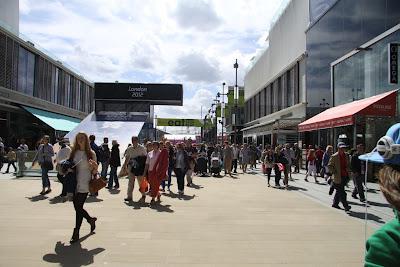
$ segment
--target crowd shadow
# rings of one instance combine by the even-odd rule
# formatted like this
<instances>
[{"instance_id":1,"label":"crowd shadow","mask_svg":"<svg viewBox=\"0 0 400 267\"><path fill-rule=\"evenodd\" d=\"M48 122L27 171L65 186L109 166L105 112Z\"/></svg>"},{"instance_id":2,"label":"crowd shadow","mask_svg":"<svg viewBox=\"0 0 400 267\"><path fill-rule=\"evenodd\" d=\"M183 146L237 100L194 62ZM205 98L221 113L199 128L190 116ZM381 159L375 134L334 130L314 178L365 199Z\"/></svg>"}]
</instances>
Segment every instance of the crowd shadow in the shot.
<instances>
[{"instance_id":1,"label":"crowd shadow","mask_svg":"<svg viewBox=\"0 0 400 267\"><path fill-rule=\"evenodd\" d=\"M149 203L145 202L137 201L138 202L131 201L129 202L124 202L126 206L133 207L133 209L138 210L142 208L149 207Z\"/></svg>"},{"instance_id":2,"label":"crowd shadow","mask_svg":"<svg viewBox=\"0 0 400 267\"><path fill-rule=\"evenodd\" d=\"M378 194L380 191L381 190L376 189L368 188L367 192L370 193Z\"/></svg>"},{"instance_id":3,"label":"crowd shadow","mask_svg":"<svg viewBox=\"0 0 400 267\"><path fill-rule=\"evenodd\" d=\"M108 192L111 194L116 195L114 194L118 194L122 191L119 189L108 189Z\"/></svg>"},{"instance_id":4,"label":"crowd shadow","mask_svg":"<svg viewBox=\"0 0 400 267\"><path fill-rule=\"evenodd\" d=\"M158 212L163 212L172 213L175 211L170 208L172 206L170 205L163 205L159 202L155 202L157 203L150 205L150 208L156 210Z\"/></svg>"},{"instance_id":5,"label":"crowd shadow","mask_svg":"<svg viewBox=\"0 0 400 267\"><path fill-rule=\"evenodd\" d=\"M54 253L49 253L43 256L43 260L49 263L55 263L59 265L59 266L68 267L86 266L94 263L94 256L106 250L103 248L97 248L89 250L86 248L82 248L81 242L90 236L90 234L80 239L77 243L75 243L67 246L64 242L58 241L55 246Z\"/></svg>"},{"instance_id":6,"label":"crowd shadow","mask_svg":"<svg viewBox=\"0 0 400 267\"><path fill-rule=\"evenodd\" d=\"M191 188L198 190L204 188L203 186L192 183L190 187Z\"/></svg>"},{"instance_id":7,"label":"crowd shadow","mask_svg":"<svg viewBox=\"0 0 400 267\"><path fill-rule=\"evenodd\" d=\"M388 203L381 203L372 201L368 201L368 204L372 206L382 207L393 208L391 207L393 206Z\"/></svg>"},{"instance_id":8,"label":"crowd shadow","mask_svg":"<svg viewBox=\"0 0 400 267\"><path fill-rule=\"evenodd\" d=\"M174 193L171 191L167 194L163 194L164 196L169 197L173 199L178 199L188 201L193 199L197 196L195 195L191 195L193 196L187 195L182 195Z\"/></svg>"},{"instance_id":9,"label":"crowd shadow","mask_svg":"<svg viewBox=\"0 0 400 267\"><path fill-rule=\"evenodd\" d=\"M101 202L104 200L97 197L90 196L90 198L89 196L86 200L86 203L94 203Z\"/></svg>"},{"instance_id":10,"label":"crowd shadow","mask_svg":"<svg viewBox=\"0 0 400 267\"><path fill-rule=\"evenodd\" d=\"M308 189L296 186L290 185L289 185L287 189L289 191L308 191Z\"/></svg>"},{"instance_id":11,"label":"crowd shadow","mask_svg":"<svg viewBox=\"0 0 400 267\"><path fill-rule=\"evenodd\" d=\"M32 202L36 202L48 199L48 197L44 195L37 195L35 196L29 197L25 197L28 199Z\"/></svg>"},{"instance_id":12,"label":"crowd shadow","mask_svg":"<svg viewBox=\"0 0 400 267\"><path fill-rule=\"evenodd\" d=\"M370 220L374 221L378 223L384 223L386 222L382 220L382 218L376 215L369 213L367 213L367 219ZM365 220L363 219L365 219L365 214L366 213L362 212L349 211L348 214L352 217L353 217Z\"/></svg>"},{"instance_id":13,"label":"crowd shadow","mask_svg":"<svg viewBox=\"0 0 400 267\"><path fill-rule=\"evenodd\" d=\"M67 201L62 197L57 196L55 197L54 197L50 199L49 198L49 203L52 204L59 204L64 203Z\"/></svg>"}]
</instances>

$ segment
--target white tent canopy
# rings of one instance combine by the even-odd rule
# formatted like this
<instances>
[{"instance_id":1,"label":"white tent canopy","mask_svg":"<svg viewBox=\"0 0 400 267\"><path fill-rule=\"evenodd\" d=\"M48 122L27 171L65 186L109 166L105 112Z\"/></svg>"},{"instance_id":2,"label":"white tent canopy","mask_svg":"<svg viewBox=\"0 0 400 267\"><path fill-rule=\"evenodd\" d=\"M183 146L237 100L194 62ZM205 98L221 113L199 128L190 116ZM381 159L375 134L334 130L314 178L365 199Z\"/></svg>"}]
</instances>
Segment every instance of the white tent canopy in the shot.
<instances>
[{"instance_id":1,"label":"white tent canopy","mask_svg":"<svg viewBox=\"0 0 400 267\"><path fill-rule=\"evenodd\" d=\"M97 121L96 116L94 112L92 112L75 128L64 137L69 138L71 144L73 144L76 134L82 131L90 135L96 135L96 144L100 145L103 141L103 137L108 137L110 146L112 140L116 140L120 145L120 152L123 153L126 148L131 141L131 136L138 136L145 122L121 121Z\"/></svg>"}]
</instances>

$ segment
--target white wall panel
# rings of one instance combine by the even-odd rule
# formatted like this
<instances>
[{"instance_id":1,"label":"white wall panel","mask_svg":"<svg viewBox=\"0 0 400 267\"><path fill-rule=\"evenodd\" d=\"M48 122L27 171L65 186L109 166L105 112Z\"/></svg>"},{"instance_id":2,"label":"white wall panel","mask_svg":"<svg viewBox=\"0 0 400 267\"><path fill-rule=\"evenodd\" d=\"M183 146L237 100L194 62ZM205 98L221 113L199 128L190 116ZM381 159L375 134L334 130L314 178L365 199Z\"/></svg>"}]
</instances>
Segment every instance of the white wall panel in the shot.
<instances>
[{"instance_id":1,"label":"white wall panel","mask_svg":"<svg viewBox=\"0 0 400 267\"><path fill-rule=\"evenodd\" d=\"M245 99L247 99L254 95L266 85L275 79L278 74L291 65L305 53L306 49L306 38L305 31L309 22L309 9L308 0L292 0L273 27L270 31L269 36L269 47L257 60L245 76Z\"/></svg>"}]
</instances>

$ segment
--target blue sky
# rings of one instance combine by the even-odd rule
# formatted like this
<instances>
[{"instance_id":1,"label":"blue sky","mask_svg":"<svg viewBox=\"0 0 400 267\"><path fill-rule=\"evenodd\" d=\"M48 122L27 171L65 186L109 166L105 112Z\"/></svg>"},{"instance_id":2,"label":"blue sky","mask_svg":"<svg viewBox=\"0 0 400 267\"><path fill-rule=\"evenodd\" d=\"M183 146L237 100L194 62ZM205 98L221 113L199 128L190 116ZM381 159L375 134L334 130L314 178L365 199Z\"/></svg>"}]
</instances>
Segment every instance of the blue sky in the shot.
<instances>
[{"instance_id":1,"label":"blue sky","mask_svg":"<svg viewBox=\"0 0 400 267\"><path fill-rule=\"evenodd\" d=\"M229 85L234 84L235 75L233 64L237 57L239 63L238 82L242 86L245 70L254 54L262 48L274 15L283 7L285 0L251 0L245 1L213 0L111 0L20 0L20 32L26 35L37 44L49 51L81 73L87 79L94 82L107 81L134 82L157 82L182 83L184 88L184 107L156 107L156 112L159 117L183 117L200 118L201 105L207 111L217 91L221 90L223 81Z\"/></svg>"}]
</instances>

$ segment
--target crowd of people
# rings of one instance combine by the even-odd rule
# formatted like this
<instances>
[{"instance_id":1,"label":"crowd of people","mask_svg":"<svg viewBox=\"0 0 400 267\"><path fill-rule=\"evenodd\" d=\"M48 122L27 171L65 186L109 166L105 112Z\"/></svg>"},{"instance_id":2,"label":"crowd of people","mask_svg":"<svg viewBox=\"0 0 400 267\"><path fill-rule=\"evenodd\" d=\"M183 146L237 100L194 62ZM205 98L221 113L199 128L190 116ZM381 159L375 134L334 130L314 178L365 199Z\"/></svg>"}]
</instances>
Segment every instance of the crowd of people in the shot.
<instances>
[{"instance_id":1,"label":"crowd of people","mask_svg":"<svg viewBox=\"0 0 400 267\"><path fill-rule=\"evenodd\" d=\"M112 140L110 149L108 137L103 138L102 145L97 145L95 136L80 132L76 136L72 146L66 138L59 140L59 149L53 162L54 152L49 136L44 136L38 146L32 164L39 163L42 177L42 195L51 193L51 186L48 173L56 163L57 176L62 184L62 191L59 197L71 197L76 213L75 227L70 242L73 243L79 241L79 233L84 217L90 226L91 233L95 230L97 218L90 216L84 207L88 194L95 196L99 193L91 190L91 183L98 174L101 165L100 179L108 180L106 188L110 190L120 189L119 178L125 176L129 179L125 201L129 202L133 201L133 194L136 180L141 196L138 202L145 203L147 194L151 197L150 206L161 201L161 191L171 191L172 173L176 176L178 195L184 195L185 179L187 188L193 186L193 176L219 175L223 170L225 175L233 176L238 173L238 166L244 173L255 170L257 164L261 164L262 173L266 176L268 188L273 171L275 180L275 187L287 189L293 173L299 173L303 162L303 152L297 144L289 144L273 146L268 145L264 148L253 144L231 145L225 140L224 145L202 144L193 144L191 140L174 144L167 140L139 143L138 136L133 136L130 144L123 153L123 163L121 159L121 152L117 140ZM358 144L355 149L349 150L348 145L343 142L337 143L337 152L333 153L333 147L329 145L325 148L309 146L306 151L305 160L306 173L304 179L308 183L308 177L313 175L315 183L319 183L319 177L326 180L330 186L329 195L336 191L332 207L339 208L340 201L346 211L351 210L346 198L345 188L351 177L354 183L353 198L358 198L362 202L366 201L363 184L367 161L384 164L379 174L380 187L386 199L394 208L396 218L384 226L368 239L366 250L366 266L378 266L377 263L389 263L381 266L395 266L399 260L398 238L400 234L398 213L400 204L399 174L400 158L400 124L396 124L388 130L387 135L379 140L375 152L366 155L363 144ZM28 149L23 139L16 152L11 148L6 147L0 138L0 151L2 168L4 162L8 162L7 173L12 165L16 171L15 163L18 158L23 160ZM283 187L279 184L283 175ZM25 168L25 161L20 160L24 165L20 168Z\"/></svg>"}]
</instances>

